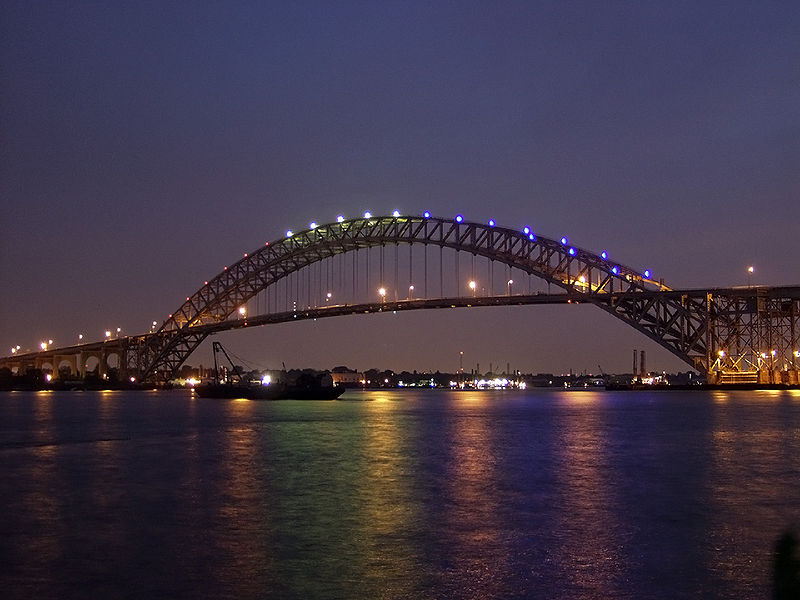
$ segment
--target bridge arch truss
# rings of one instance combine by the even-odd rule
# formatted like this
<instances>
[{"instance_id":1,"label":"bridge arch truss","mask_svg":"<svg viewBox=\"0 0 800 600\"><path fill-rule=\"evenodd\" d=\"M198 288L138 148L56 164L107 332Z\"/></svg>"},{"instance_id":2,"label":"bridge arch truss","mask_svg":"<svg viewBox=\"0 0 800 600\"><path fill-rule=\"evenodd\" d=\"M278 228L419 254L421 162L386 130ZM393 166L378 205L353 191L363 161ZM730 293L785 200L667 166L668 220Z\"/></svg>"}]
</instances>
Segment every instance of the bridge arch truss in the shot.
<instances>
[{"instance_id":1,"label":"bridge arch truss","mask_svg":"<svg viewBox=\"0 0 800 600\"><path fill-rule=\"evenodd\" d=\"M433 246L486 259L526 273L556 288L567 301L592 303L653 339L693 367L704 371L711 363L708 298L673 293L663 284L625 265L611 261L603 254L599 255L571 245L566 239L556 240L539 236L526 229L520 231L492 225L425 216L386 216L343 220L299 231L248 254L207 282L184 302L154 334L132 340L127 356L129 368L148 380L160 373L170 377L210 332L242 325L236 312L259 293L305 268L337 256L372 248L405 245ZM328 310L316 310L316 317L348 313L347 307L330 306ZM520 298L512 295L510 289L507 296L496 296L492 304L520 304ZM285 313L286 321L297 317L298 307ZM458 296L457 305L470 305L470 299ZM418 300L415 304L400 308L429 308ZM537 303L532 296L529 303Z\"/></svg>"}]
</instances>

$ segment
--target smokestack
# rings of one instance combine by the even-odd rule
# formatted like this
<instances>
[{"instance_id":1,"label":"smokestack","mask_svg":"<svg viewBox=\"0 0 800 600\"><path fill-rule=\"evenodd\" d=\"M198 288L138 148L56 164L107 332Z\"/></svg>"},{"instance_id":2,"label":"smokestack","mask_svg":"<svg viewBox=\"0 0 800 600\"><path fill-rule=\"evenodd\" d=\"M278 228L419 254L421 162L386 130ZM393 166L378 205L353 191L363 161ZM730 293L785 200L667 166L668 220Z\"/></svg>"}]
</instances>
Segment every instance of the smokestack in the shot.
<instances>
[{"instance_id":1,"label":"smokestack","mask_svg":"<svg viewBox=\"0 0 800 600\"><path fill-rule=\"evenodd\" d=\"M633 351L633 366L632 373L635 378L638 372L637 367L637 352L638 352L635 348Z\"/></svg>"},{"instance_id":2,"label":"smokestack","mask_svg":"<svg viewBox=\"0 0 800 600\"><path fill-rule=\"evenodd\" d=\"M640 365L641 373L642 377L647 375L646 362L646 357L645 350L642 350L640 354Z\"/></svg>"}]
</instances>

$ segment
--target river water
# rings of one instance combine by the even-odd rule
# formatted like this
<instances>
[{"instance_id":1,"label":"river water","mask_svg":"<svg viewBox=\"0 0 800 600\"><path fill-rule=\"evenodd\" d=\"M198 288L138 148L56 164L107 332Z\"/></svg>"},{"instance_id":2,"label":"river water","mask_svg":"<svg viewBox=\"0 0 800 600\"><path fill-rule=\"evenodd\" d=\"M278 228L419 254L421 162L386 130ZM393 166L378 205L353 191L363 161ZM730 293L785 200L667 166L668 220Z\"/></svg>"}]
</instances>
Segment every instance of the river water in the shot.
<instances>
[{"instance_id":1,"label":"river water","mask_svg":"<svg viewBox=\"0 0 800 600\"><path fill-rule=\"evenodd\" d=\"M198 399L189 392L13 392L0 395L0 583L7 598L769 598L772 549L777 538L793 524L800 525L800 391L739 392L573 392L548 390L516 392L401 391L349 392L334 402L263 402Z\"/></svg>"}]
</instances>

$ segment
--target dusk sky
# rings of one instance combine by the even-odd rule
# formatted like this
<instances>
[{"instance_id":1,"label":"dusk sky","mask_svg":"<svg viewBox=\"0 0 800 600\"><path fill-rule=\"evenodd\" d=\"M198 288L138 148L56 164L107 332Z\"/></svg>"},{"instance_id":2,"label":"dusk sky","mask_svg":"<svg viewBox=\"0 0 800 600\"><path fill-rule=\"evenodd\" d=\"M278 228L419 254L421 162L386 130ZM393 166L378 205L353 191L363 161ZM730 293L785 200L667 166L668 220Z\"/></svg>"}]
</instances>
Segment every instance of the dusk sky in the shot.
<instances>
[{"instance_id":1,"label":"dusk sky","mask_svg":"<svg viewBox=\"0 0 800 600\"><path fill-rule=\"evenodd\" d=\"M800 2L142 2L38 2L6 0L0 8L0 355L52 338L57 346L76 343L78 333L99 340L108 327L139 334L163 319L224 266L291 229L361 214L422 213L485 222L491 217L510 228L530 224L543 237L567 236L582 249L610 251L621 263L651 271L673 288L748 285L747 266L755 266L752 284L800 284ZM451 310L351 317L254 329L219 335L222 342L257 365L455 370L463 350L465 367L499 365L537 372L630 370L632 348L647 350L650 369L685 370L687 365L602 310L585 305ZM209 363L210 343L206 341L187 363Z\"/></svg>"}]
</instances>

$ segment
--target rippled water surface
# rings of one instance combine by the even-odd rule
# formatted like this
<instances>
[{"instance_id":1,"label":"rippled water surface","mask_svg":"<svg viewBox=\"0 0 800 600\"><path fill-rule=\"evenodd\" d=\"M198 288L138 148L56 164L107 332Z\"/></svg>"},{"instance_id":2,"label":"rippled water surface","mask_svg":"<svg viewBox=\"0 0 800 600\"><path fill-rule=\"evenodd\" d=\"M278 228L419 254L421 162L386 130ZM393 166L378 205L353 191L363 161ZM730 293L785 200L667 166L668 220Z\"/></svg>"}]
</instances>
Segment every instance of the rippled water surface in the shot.
<instances>
[{"instance_id":1,"label":"rippled water surface","mask_svg":"<svg viewBox=\"0 0 800 600\"><path fill-rule=\"evenodd\" d=\"M775 539L793 523L800 524L800 392L449 392L433 391L349 392L337 402L259 402L195 399L190 392L7 393L0 395L0 579L5 598L769 598L771 553Z\"/></svg>"}]
</instances>

